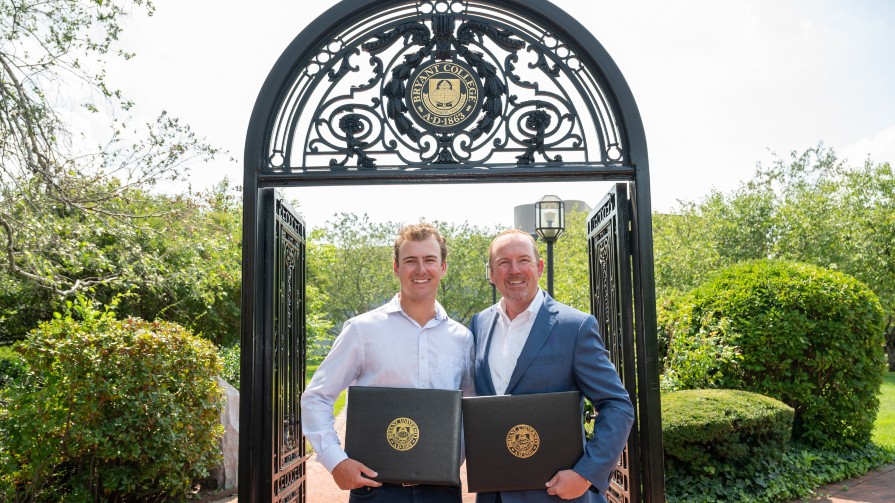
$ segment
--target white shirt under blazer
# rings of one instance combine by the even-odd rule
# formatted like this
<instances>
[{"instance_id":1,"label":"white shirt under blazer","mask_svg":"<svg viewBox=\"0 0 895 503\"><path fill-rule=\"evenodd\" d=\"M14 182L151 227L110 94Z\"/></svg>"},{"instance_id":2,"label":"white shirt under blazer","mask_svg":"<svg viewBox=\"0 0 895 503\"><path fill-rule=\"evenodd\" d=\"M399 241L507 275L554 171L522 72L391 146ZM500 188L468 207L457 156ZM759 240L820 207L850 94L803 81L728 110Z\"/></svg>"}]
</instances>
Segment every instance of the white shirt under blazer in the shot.
<instances>
[{"instance_id":1,"label":"white shirt under blazer","mask_svg":"<svg viewBox=\"0 0 895 503\"><path fill-rule=\"evenodd\" d=\"M489 353L489 363L492 381L497 395L501 395L505 393L519 357L527 340L538 312L542 306L544 297L539 291L527 308L511 321L508 316L506 310L506 300L502 298L497 304L498 318L491 336L491 347Z\"/></svg>"}]
</instances>

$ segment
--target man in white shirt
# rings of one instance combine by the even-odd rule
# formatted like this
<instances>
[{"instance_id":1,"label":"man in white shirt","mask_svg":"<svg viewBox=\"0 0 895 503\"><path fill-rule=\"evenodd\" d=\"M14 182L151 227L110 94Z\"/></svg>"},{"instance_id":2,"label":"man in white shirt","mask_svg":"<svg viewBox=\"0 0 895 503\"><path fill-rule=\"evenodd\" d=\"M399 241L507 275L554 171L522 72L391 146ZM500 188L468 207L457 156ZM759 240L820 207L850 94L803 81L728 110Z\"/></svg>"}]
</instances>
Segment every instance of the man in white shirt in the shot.
<instances>
[{"instance_id":1,"label":"man in white shirt","mask_svg":"<svg viewBox=\"0 0 895 503\"><path fill-rule=\"evenodd\" d=\"M371 479L377 476L375 469L349 458L342 448L334 428L333 405L339 394L350 385L367 386L462 390L466 396L473 394L472 363L474 348L471 332L462 325L450 319L436 299L439 284L446 272L447 249L443 237L431 224L421 223L402 228L395 242L393 270L400 283L400 291L388 304L346 321L330 352L319 367L301 398L303 432L317 454L317 460L327 468L340 488L351 491L350 503L370 500L437 503L459 503L462 498L460 487L417 485L412 486L384 485Z\"/></svg>"}]
</instances>

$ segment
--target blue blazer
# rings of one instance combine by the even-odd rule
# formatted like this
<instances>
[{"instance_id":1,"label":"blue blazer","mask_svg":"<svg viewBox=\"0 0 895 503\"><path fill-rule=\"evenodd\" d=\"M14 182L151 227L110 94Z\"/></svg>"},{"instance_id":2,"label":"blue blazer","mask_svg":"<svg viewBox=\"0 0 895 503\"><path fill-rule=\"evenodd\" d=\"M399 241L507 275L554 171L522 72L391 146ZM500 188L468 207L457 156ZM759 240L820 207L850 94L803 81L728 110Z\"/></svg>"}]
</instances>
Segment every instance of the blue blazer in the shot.
<instances>
[{"instance_id":1,"label":"blue blazer","mask_svg":"<svg viewBox=\"0 0 895 503\"><path fill-rule=\"evenodd\" d=\"M609 484L609 479L626 444L634 418L633 408L629 396L608 356L594 317L558 302L544 292L539 291L545 298L511 376L506 393L513 395L577 390L590 399L598 413L594 426L594 438L584 446L584 455L572 469L592 483L591 490L575 501L581 503L605 503L605 492ZM475 339L475 387L478 395L496 395L488 360L491 337L499 315L496 304L473 316L470 327ZM545 490L500 492L502 501L506 503L558 502L564 500L547 494ZM495 502L497 493L478 493L476 503L490 503ZM583 414L584 402L582 398L581 409Z\"/></svg>"}]
</instances>

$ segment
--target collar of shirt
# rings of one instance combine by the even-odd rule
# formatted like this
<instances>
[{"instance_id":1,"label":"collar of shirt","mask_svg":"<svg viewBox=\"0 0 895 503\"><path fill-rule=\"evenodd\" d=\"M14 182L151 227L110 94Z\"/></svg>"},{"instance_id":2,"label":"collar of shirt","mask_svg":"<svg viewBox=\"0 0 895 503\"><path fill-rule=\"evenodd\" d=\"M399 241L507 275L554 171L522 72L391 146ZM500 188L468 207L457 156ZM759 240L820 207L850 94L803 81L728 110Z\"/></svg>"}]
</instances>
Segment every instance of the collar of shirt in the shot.
<instances>
[{"instance_id":1,"label":"collar of shirt","mask_svg":"<svg viewBox=\"0 0 895 503\"><path fill-rule=\"evenodd\" d=\"M403 310L400 301L400 295L396 294L389 303L384 306L385 312L389 314L394 313L399 313L409 321L418 326L418 323ZM435 304L435 317L426 324L425 328L437 325L447 319L447 315L444 309L436 299Z\"/></svg>"},{"instance_id":2,"label":"collar of shirt","mask_svg":"<svg viewBox=\"0 0 895 503\"><path fill-rule=\"evenodd\" d=\"M523 317L518 321L525 321L534 319L544 302L544 291L539 288L536 294L526 310L519 314L516 318ZM501 298L497 305L498 312L503 321L508 325L515 320L510 320L506 310L506 303L505 299Z\"/></svg>"}]
</instances>

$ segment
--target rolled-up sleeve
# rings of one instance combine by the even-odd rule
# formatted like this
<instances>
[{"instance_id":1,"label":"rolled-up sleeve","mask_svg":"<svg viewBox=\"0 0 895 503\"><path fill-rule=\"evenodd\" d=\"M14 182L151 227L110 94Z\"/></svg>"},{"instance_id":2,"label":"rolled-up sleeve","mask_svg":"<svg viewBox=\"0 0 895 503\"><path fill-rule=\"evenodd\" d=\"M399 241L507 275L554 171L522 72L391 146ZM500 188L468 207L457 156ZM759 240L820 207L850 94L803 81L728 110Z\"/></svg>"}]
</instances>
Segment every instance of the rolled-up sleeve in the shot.
<instances>
[{"instance_id":1,"label":"rolled-up sleeve","mask_svg":"<svg viewBox=\"0 0 895 503\"><path fill-rule=\"evenodd\" d=\"M335 418L333 412L334 404L340 393L348 387L360 374L364 361L362 335L349 320L343 327L342 331L335 341L329 354L320 365L311 380L301 398L301 412L303 433L317 454L317 460L330 472L341 462L348 457L342 447L334 427Z\"/></svg>"}]
</instances>

